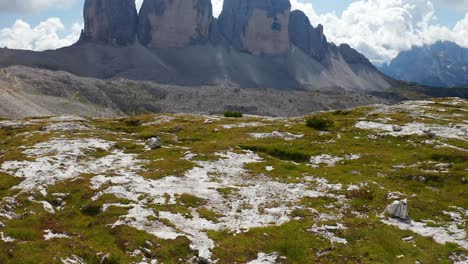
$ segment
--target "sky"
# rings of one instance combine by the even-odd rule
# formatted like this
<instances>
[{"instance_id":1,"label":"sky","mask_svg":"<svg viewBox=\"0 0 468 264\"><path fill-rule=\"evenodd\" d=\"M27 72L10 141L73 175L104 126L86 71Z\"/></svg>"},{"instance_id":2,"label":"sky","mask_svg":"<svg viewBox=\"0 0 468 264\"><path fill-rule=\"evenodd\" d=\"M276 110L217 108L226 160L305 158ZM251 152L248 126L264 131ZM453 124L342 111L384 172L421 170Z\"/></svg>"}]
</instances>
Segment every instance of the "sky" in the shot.
<instances>
[{"instance_id":1,"label":"sky","mask_svg":"<svg viewBox=\"0 0 468 264\"><path fill-rule=\"evenodd\" d=\"M468 0L316 0L291 0L292 9L299 9L305 12L310 19L313 26L320 24L324 25L326 35L329 41L338 44L347 43L365 55L372 61L378 64L390 61L401 51L409 49L413 46L417 46L434 43L439 40L448 40L453 41L462 46L468 48ZM19 49L41 50L54 49L73 44L79 37L80 32L83 27L82 8L85 0L0 0L0 47ZM212 0L214 16L218 16L221 11L223 0ZM138 7L143 0L136 0Z\"/></svg>"}]
</instances>

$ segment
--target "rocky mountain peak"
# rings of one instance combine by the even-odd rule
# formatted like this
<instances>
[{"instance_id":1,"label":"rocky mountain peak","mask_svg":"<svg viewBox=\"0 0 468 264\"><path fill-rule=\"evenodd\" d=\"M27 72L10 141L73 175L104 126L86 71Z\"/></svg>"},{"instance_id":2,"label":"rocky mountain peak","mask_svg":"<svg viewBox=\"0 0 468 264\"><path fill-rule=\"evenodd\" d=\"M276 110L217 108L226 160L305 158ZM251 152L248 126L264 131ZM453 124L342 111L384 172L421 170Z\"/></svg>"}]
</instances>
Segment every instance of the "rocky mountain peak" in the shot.
<instances>
[{"instance_id":1,"label":"rocky mountain peak","mask_svg":"<svg viewBox=\"0 0 468 264\"><path fill-rule=\"evenodd\" d=\"M287 52L290 46L289 41L289 18L291 6L289 0L225 0L222 12L219 18L219 22L220 30L224 37L236 48L250 52L254 54L279 54Z\"/></svg>"},{"instance_id":2,"label":"rocky mountain peak","mask_svg":"<svg viewBox=\"0 0 468 264\"><path fill-rule=\"evenodd\" d=\"M126 46L134 43L136 36L136 31L138 20L138 16L134 0L121 0L117 1L111 0L86 0L84 7L84 28L80 39L90 41L116 46Z\"/></svg>"},{"instance_id":3,"label":"rocky mountain peak","mask_svg":"<svg viewBox=\"0 0 468 264\"><path fill-rule=\"evenodd\" d=\"M145 46L152 48L180 47L188 45L201 40L208 39L210 30L210 25L213 19L212 12L212 7L211 0L145 0L140 11L138 33L140 42Z\"/></svg>"},{"instance_id":4,"label":"rocky mountain peak","mask_svg":"<svg viewBox=\"0 0 468 264\"><path fill-rule=\"evenodd\" d=\"M316 29L313 27L309 19L305 14L305 13L299 10L291 11L289 27L289 35L291 43L298 47L306 53L319 60L321 60L325 57L328 50L329 45L325 36L323 26L319 24Z\"/></svg>"}]
</instances>

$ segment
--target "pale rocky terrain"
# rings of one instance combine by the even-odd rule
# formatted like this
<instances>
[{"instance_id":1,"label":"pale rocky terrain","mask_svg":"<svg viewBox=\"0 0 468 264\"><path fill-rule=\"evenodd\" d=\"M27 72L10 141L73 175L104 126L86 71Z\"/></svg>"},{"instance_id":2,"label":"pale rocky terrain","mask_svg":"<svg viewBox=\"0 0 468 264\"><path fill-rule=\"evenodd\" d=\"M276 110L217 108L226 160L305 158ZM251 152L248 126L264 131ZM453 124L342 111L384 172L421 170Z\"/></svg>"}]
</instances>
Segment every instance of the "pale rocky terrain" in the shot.
<instances>
[{"instance_id":1,"label":"pale rocky terrain","mask_svg":"<svg viewBox=\"0 0 468 264\"><path fill-rule=\"evenodd\" d=\"M421 99L436 96L455 96L468 97L467 90L436 90L432 89L420 90L403 87L398 90L390 90L375 94L371 93L345 91L341 89L335 89L308 91L285 91L274 89L243 89L226 86L194 86L190 87L158 84L151 82L134 81L125 79L102 80L91 78L80 77L66 72L35 69L21 66L15 66L0 69L0 117L16 118L40 116L63 115L73 115L97 117L106 117L153 113L168 113L223 114L225 110L237 110L247 114L290 117L303 115L315 111L347 108L356 106L380 103L392 104L408 98L416 98Z\"/></svg>"},{"instance_id":2,"label":"pale rocky terrain","mask_svg":"<svg viewBox=\"0 0 468 264\"><path fill-rule=\"evenodd\" d=\"M343 110L313 113L303 117L289 118L250 116L227 118L217 115L163 114L116 118L88 118L69 116L0 120L0 263L32 262L40 263L357 263L466 263L468 254L467 224L468 102L457 97L430 100L403 102L394 106L375 105ZM410 221L395 218L386 213L386 205L406 199ZM328 120L326 127L318 128L307 127L305 120ZM158 137L162 139L162 147L151 149L147 140Z\"/></svg>"}]
</instances>

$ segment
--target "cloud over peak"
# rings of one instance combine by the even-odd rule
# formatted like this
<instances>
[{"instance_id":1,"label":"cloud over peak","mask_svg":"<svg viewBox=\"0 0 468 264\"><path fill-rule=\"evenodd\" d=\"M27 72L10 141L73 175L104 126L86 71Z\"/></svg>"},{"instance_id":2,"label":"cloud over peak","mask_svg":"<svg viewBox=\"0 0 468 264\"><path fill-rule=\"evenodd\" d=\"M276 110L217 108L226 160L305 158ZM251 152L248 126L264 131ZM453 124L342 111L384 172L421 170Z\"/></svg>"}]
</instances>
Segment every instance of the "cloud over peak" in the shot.
<instances>
[{"instance_id":1,"label":"cloud over peak","mask_svg":"<svg viewBox=\"0 0 468 264\"><path fill-rule=\"evenodd\" d=\"M328 40L338 44L347 43L365 55L373 62L382 63L390 61L401 51L409 49L413 46L431 44L439 40L449 40L468 48L468 13L452 28L439 25L436 18L434 4L460 8L468 11L468 0L355 0L348 6L342 14L329 13L317 14L313 5L305 0L291 0L292 9L301 9L309 18L313 25L323 24ZM59 18L50 18L33 27L20 19L11 27L0 30L0 46L6 46L14 48L40 50L57 48L71 44L78 39L82 25L77 23L71 29L66 29ZM33 12L58 7L66 7L72 5L75 0L23 0L19 1L5 0L0 0L0 11ZM218 17L221 12L224 0L212 0L214 17ZM136 0L137 9L141 7L143 0ZM65 35L61 39L60 35Z\"/></svg>"},{"instance_id":2,"label":"cloud over peak","mask_svg":"<svg viewBox=\"0 0 468 264\"><path fill-rule=\"evenodd\" d=\"M17 20L12 27L0 30L0 47L6 47L18 49L23 49L40 51L42 50L55 49L71 45L78 40L83 25L76 23L69 29L64 37L60 37L58 33L61 31L65 31L65 27L59 18L49 18L33 28L29 24L22 20Z\"/></svg>"},{"instance_id":3,"label":"cloud over peak","mask_svg":"<svg viewBox=\"0 0 468 264\"><path fill-rule=\"evenodd\" d=\"M0 0L0 12L7 12L28 13L32 13L42 11L51 8L57 8L70 7L76 0Z\"/></svg>"}]
</instances>

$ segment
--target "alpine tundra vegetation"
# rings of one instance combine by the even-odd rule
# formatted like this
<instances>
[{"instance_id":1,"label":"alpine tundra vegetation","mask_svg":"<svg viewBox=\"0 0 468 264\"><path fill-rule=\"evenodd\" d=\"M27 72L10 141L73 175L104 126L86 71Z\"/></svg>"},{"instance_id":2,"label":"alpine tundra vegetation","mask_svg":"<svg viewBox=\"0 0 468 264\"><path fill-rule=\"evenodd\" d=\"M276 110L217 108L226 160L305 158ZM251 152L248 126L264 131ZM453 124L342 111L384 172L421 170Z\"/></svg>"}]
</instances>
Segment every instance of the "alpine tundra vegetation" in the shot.
<instances>
[{"instance_id":1,"label":"alpine tundra vegetation","mask_svg":"<svg viewBox=\"0 0 468 264\"><path fill-rule=\"evenodd\" d=\"M150 115L108 119L67 116L0 120L0 263L375 263L466 263L468 254L467 226L468 208L468 102L457 97L424 101L409 101L392 106L378 105L316 113L296 118L277 118L245 115L237 118L183 114ZM149 146L157 139L158 147Z\"/></svg>"}]
</instances>

